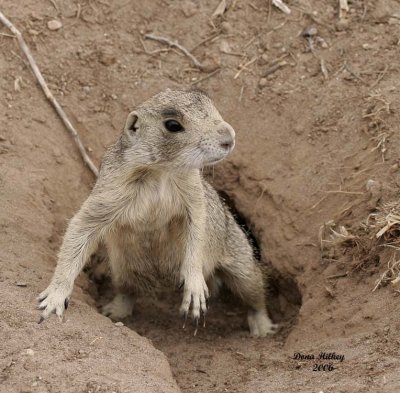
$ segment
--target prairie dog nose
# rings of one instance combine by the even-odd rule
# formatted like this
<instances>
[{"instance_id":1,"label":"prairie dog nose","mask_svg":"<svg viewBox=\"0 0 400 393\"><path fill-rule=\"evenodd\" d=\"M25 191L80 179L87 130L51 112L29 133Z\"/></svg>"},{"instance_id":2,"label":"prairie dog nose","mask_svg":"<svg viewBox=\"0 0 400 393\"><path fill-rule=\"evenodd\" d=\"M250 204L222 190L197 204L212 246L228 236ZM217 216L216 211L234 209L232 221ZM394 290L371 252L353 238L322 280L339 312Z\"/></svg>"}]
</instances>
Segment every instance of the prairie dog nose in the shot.
<instances>
[{"instance_id":1,"label":"prairie dog nose","mask_svg":"<svg viewBox=\"0 0 400 393\"><path fill-rule=\"evenodd\" d=\"M222 123L217 130L217 132L220 137L220 147L224 149L225 150L232 150L235 144L235 132L231 126L227 123Z\"/></svg>"}]
</instances>

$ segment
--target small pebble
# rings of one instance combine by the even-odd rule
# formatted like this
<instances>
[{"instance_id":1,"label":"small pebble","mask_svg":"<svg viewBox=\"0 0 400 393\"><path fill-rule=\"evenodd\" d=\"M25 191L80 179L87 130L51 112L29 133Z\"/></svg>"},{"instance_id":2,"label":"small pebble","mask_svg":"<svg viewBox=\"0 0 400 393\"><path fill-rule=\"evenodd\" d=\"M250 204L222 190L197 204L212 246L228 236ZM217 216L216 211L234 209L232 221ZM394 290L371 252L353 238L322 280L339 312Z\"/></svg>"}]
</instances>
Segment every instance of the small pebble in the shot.
<instances>
[{"instance_id":1,"label":"small pebble","mask_svg":"<svg viewBox=\"0 0 400 393\"><path fill-rule=\"evenodd\" d=\"M267 78L261 78L259 82L259 86L261 87L265 87L268 83L268 82Z\"/></svg>"},{"instance_id":2,"label":"small pebble","mask_svg":"<svg viewBox=\"0 0 400 393\"><path fill-rule=\"evenodd\" d=\"M47 121L43 118L38 117L34 116L36 117L32 117L32 121L33 120L39 123L43 124Z\"/></svg>"},{"instance_id":3,"label":"small pebble","mask_svg":"<svg viewBox=\"0 0 400 393\"><path fill-rule=\"evenodd\" d=\"M104 49L99 52L99 59L100 63L106 66L110 66L116 63L117 60L115 54L109 49Z\"/></svg>"},{"instance_id":4,"label":"small pebble","mask_svg":"<svg viewBox=\"0 0 400 393\"><path fill-rule=\"evenodd\" d=\"M230 23L229 25L229 23L225 21L221 23L221 29L223 33L229 34L233 33L233 29L231 25Z\"/></svg>"},{"instance_id":5,"label":"small pebble","mask_svg":"<svg viewBox=\"0 0 400 393\"><path fill-rule=\"evenodd\" d=\"M219 67L219 61L214 58L208 58L210 59L206 59L202 64L203 64L202 70L207 73L210 73L218 69Z\"/></svg>"},{"instance_id":6,"label":"small pebble","mask_svg":"<svg viewBox=\"0 0 400 393\"><path fill-rule=\"evenodd\" d=\"M325 49L326 49L328 48L328 44L324 41L322 42L321 43L321 47Z\"/></svg>"},{"instance_id":7,"label":"small pebble","mask_svg":"<svg viewBox=\"0 0 400 393\"><path fill-rule=\"evenodd\" d=\"M348 29L349 25L349 21L346 19L340 19L336 24L336 29L339 31L343 31L347 29Z\"/></svg>"},{"instance_id":8,"label":"small pebble","mask_svg":"<svg viewBox=\"0 0 400 393\"><path fill-rule=\"evenodd\" d=\"M182 5L182 11L187 18L194 16L197 12L197 7L195 3L190 1L188 2L184 2Z\"/></svg>"},{"instance_id":9,"label":"small pebble","mask_svg":"<svg viewBox=\"0 0 400 393\"><path fill-rule=\"evenodd\" d=\"M122 322L117 322L116 321L115 326L120 327L124 326L124 323Z\"/></svg>"},{"instance_id":10,"label":"small pebble","mask_svg":"<svg viewBox=\"0 0 400 393\"><path fill-rule=\"evenodd\" d=\"M265 52L261 57L262 62L265 64L267 64L269 60L269 57Z\"/></svg>"},{"instance_id":11,"label":"small pebble","mask_svg":"<svg viewBox=\"0 0 400 393\"><path fill-rule=\"evenodd\" d=\"M229 43L225 40L221 40L220 43L219 48L221 52L226 53L230 53L231 51L231 49Z\"/></svg>"},{"instance_id":12,"label":"small pebble","mask_svg":"<svg viewBox=\"0 0 400 393\"><path fill-rule=\"evenodd\" d=\"M397 163L393 164L390 168L390 172L397 172L399 169L399 165L400 164Z\"/></svg>"},{"instance_id":13,"label":"small pebble","mask_svg":"<svg viewBox=\"0 0 400 393\"><path fill-rule=\"evenodd\" d=\"M39 20L39 21L43 20L43 18L34 12L32 12L31 15L32 20Z\"/></svg>"},{"instance_id":14,"label":"small pebble","mask_svg":"<svg viewBox=\"0 0 400 393\"><path fill-rule=\"evenodd\" d=\"M27 287L27 283L25 282L18 282L17 281L16 286L21 287Z\"/></svg>"},{"instance_id":15,"label":"small pebble","mask_svg":"<svg viewBox=\"0 0 400 393\"><path fill-rule=\"evenodd\" d=\"M47 23L48 28L53 31L58 30L63 26L61 22L57 20L52 20Z\"/></svg>"},{"instance_id":16,"label":"small pebble","mask_svg":"<svg viewBox=\"0 0 400 393\"><path fill-rule=\"evenodd\" d=\"M35 355L34 354L34 351L33 350L29 348L29 349L26 350L26 355L31 356Z\"/></svg>"}]
</instances>

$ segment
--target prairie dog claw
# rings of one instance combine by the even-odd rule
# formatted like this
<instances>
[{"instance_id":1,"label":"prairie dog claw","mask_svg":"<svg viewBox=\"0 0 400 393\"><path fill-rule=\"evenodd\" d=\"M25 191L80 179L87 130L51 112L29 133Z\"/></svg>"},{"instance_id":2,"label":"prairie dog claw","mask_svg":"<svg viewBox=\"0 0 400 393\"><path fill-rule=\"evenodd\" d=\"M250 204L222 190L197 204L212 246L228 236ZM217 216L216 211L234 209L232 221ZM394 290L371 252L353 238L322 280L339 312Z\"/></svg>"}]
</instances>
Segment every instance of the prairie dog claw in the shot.
<instances>
[{"instance_id":1,"label":"prairie dog claw","mask_svg":"<svg viewBox=\"0 0 400 393\"><path fill-rule=\"evenodd\" d=\"M185 321L183 327L185 327L187 317L190 311L196 326L195 331L195 336L198 329L198 323L202 312L203 316L207 310L206 300L209 296L209 292L206 283L202 274L198 274L193 277L184 280L183 300L181 305L180 312L185 317Z\"/></svg>"},{"instance_id":2,"label":"prairie dog claw","mask_svg":"<svg viewBox=\"0 0 400 393\"><path fill-rule=\"evenodd\" d=\"M69 299L72 291L72 287L55 283L51 283L47 289L41 293L38 297L39 304L37 308L42 311L41 316L38 322L40 324L46 319L54 312L62 321L63 314L69 303Z\"/></svg>"},{"instance_id":3,"label":"prairie dog claw","mask_svg":"<svg viewBox=\"0 0 400 393\"><path fill-rule=\"evenodd\" d=\"M185 329L187 320L188 313L186 311L183 316L184 318L184 322L182 328Z\"/></svg>"},{"instance_id":4,"label":"prairie dog claw","mask_svg":"<svg viewBox=\"0 0 400 393\"><path fill-rule=\"evenodd\" d=\"M194 336L196 336L198 329L199 322L199 318L195 318L194 320L195 328L194 332Z\"/></svg>"}]
</instances>

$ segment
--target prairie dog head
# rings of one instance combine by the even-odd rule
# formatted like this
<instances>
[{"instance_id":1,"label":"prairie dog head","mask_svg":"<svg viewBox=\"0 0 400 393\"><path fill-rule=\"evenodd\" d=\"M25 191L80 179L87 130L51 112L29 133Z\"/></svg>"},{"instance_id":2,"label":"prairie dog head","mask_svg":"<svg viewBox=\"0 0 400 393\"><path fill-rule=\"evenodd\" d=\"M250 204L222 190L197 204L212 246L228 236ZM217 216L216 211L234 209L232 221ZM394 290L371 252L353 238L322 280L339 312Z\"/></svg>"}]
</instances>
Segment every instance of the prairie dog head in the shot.
<instances>
[{"instance_id":1,"label":"prairie dog head","mask_svg":"<svg viewBox=\"0 0 400 393\"><path fill-rule=\"evenodd\" d=\"M211 100L205 93L197 90L189 91L174 91L167 89L141 104L132 112L128 116L121 139L123 150L124 160L133 164L178 169L192 169L214 164L223 159L233 150L235 142L235 133L232 127L224 121Z\"/></svg>"}]
</instances>

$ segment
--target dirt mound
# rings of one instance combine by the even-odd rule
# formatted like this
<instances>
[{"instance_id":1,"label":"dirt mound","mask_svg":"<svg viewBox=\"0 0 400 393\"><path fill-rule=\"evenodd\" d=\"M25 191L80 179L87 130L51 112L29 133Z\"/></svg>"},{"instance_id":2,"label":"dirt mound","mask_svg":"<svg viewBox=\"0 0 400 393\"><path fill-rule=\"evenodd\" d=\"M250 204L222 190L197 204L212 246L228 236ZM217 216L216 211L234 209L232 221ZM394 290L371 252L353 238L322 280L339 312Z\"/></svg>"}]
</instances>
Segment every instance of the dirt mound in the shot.
<instances>
[{"instance_id":1,"label":"dirt mound","mask_svg":"<svg viewBox=\"0 0 400 393\"><path fill-rule=\"evenodd\" d=\"M14 40L4 28L0 28L1 107L0 158L0 218L2 233L0 240L2 335L5 343L1 353L1 391L177 391L164 356L133 331L145 336L168 357L172 372L181 390L189 392L282 392L314 391L333 392L400 391L398 293L392 285L372 290L385 267L378 258L374 268L352 270L353 262L344 255L321 254L319 233L332 220L348 229L366 219L381 203L397 200L400 184L399 162L400 146L395 136L400 119L398 52L399 7L397 1L349 1L350 10L339 13L337 1L320 2L312 0L286 1L292 11L289 16L262 0L250 2L229 1L222 17L210 18L220 1L101 1L28 1L23 4L7 2L0 7L23 33L52 91L72 118L96 163L122 128L127 112L140 102L166 87L198 86L209 91L222 115L237 131L237 146L232 156L206 176L232 200L258 242L263 263L269 263L275 273L271 283L272 315L281 322L281 331L273 338L250 340L246 335L243 308L229 299L212 303L206 327L193 337L191 328L183 330L177 316L180 294L166 293L138 302L132 317L123 322L134 330L117 327L95 310L107 293L81 275L64 325L53 320L41 326L36 325L35 296L48 284L67 220L84 200L94 182L89 171L82 164L75 147L38 88ZM197 69L179 50L145 39L146 32L177 39L210 69L220 68L209 74ZM366 188L370 179L382 185L382 195L378 199ZM51 31L47 22L60 20L62 27Z\"/></svg>"}]
</instances>

